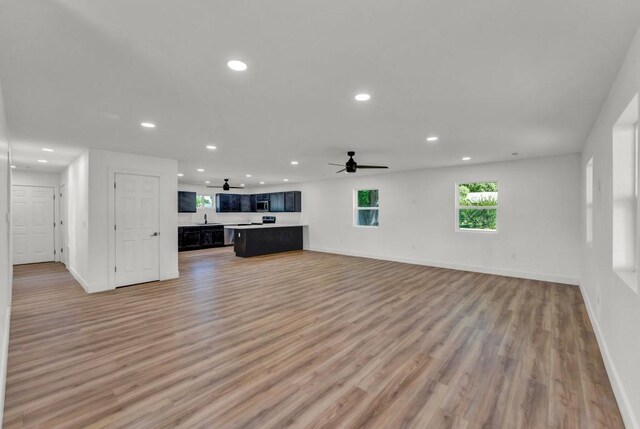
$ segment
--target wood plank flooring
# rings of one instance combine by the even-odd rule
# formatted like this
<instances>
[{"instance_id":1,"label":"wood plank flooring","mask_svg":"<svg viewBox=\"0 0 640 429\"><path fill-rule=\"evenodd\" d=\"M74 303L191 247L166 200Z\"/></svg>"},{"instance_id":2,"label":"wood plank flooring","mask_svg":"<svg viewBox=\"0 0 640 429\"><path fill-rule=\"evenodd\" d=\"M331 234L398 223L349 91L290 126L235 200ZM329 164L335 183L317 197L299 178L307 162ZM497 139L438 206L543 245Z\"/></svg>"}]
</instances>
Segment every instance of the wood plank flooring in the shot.
<instances>
[{"instance_id":1,"label":"wood plank flooring","mask_svg":"<svg viewBox=\"0 0 640 429\"><path fill-rule=\"evenodd\" d=\"M87 295L60 263L16 266L4 424L6 428L32 427L123 428L281 428L285 427L336 428L623 428L622 422L578 288L572 286L312 252L297 252L246 259L236 258L229 248L180 253L180 279Z\"/></svg>"}]
</instances>

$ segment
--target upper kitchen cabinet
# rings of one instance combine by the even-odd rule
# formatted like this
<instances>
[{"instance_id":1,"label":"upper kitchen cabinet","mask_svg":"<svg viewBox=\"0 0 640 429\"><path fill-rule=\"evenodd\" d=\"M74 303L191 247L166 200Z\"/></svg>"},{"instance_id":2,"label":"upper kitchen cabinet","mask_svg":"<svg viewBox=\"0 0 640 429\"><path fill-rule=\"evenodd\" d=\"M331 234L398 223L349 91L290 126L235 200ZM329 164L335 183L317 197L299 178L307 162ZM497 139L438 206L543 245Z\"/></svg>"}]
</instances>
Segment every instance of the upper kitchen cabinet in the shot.
<instances>
[{"instance_id":1,"label":"upper kitchen cabinet","mask_svg":"<svg viewBox=\"0 0 640 429\"><path fill-rule=\"evenodd\" d=\"M236 194L222 194L218 193L220 194L216 194L216 212L240 212L241 206L241 202L240 195Z\"/></svg>"},{"instance_id":2,"label":"upper kitchen cabinet","mask_svg":"<svg viewBox=\"0 0 640 429\"><path fill-rule=\"evenodd\" d=\"M284 193L284 212L301 212L301 201L302 199L300 191L290 191Z\"/></svg>"},{"instance_id":3,"label":"upper kitchen cabinet","mask_svg":"<svg viewBox=\"0 0 640 429\"><path fill-rule=\"evenodd\" d=\"M271 193L270 196L270 204L269 208L270 208L269 212L284 212L285 210L284 196L284 192L279 192L277 193Z\"/></svg>"},{"instance_id":4,"label":"upper kitchen cabinet","mask_svg":"<svg viewBox=\"0 0 640 429\"><path fill-rule=\"evenodd\" d=\"M270 201L270 196L272 195L268 193L265 193L261 194L256 194L256 197L257 201Z\"/></svg>"},{"instance_id":5,"label":"upper kitchen cabinet","mask_svg":"<svg viewBox=\"0 0 640 429\"><path fill-rule=\"evenodd\" d=\"M257 212L257 202L269 202L269 212L301 212L301 202L302 198L300 190L283 192L255 194L246 194L242 195L223 193L216 194L216 212L220 213L231 212Z\"/></svg>"},{"instance_id":6,"label":"upper kitchen cabinet","mask_svg":"<svg viewBox=\"0 0 640 429\"><path fill-rule=\"evenodd\" d=\"M251 212L256 210L252 210L252 196L247 194L248 195L240 195L240 211L243 212ZM253 204L254 207L256 205L254 204Z\"/></svg>"}]
</instances>

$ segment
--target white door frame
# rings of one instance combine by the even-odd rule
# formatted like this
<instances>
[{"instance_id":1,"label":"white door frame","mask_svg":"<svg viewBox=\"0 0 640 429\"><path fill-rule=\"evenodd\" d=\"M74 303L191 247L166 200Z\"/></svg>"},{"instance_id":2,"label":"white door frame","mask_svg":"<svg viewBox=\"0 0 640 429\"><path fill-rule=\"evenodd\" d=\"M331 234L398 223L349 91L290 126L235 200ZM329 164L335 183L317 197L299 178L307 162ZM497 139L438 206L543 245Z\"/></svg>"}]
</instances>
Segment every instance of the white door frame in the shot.
<instances>
[{"instance_id":1,"label":"white door frame","mask_svg":"<svg viewBox=\"0 0 640 429\"><path fill-rule=\"evenodd\" d=\"M67 266L67 230L66 232L67 224L66 186L66 184L62 183L59 186L59 197L58 202L59 210L58 229L59 243L56 245L60 248L59 259L60 262ZM55 241L55 235L54 238Z\"/></svg>"},{"instance_id":2,"label":"white door frame","mask_svg":"<svg viewBox=\"0 0 640 429\"><path fill-rule=\"evenodd\" d=\"M52 203L53 211L53 262L59 262L59 256L57 251L58 241L57 237L58 233L58 223L56 215L57 214L56 205L58 203L58 199L56 195L57 186L39 185L30 185L32 184L24 185L20 184L12 183L10 188L11 190L10 206L13 206L13 187L45 188L47 189L51 189L53 194L53 205ZM11 225L10 233L11 237L11 241L13 242L13 231ZM13 210L11 210L11 217L13 214ZM11 252L13 252L13 248L11 248ZM13 258L13 253L11 253L11 254ZM12 264L13 266L13 259Z\"/></svg>"},{"instance_id":3,"label":"white door frame","mask_svg":"<svg viewBox=\"0 0 640 429\"><path fill-rule=\"evenodd\" d=\"M114 227L115 223L115 212L116 208L115 199L115 174L124 174L154 177L158 178L158 196L160 204L161 185L160 175L156 172L132 169L114 168L108 168L108 229L108 273L109 271L108 286L109 289L116 289L115 263L116 259L116 235ZM161 265L160 261L161 247L161 243L158 247L158 278L161 279ZM161 216L161 210L159 210L159 216L158 231L162 237Z\"/></svg>"}]
</instances>

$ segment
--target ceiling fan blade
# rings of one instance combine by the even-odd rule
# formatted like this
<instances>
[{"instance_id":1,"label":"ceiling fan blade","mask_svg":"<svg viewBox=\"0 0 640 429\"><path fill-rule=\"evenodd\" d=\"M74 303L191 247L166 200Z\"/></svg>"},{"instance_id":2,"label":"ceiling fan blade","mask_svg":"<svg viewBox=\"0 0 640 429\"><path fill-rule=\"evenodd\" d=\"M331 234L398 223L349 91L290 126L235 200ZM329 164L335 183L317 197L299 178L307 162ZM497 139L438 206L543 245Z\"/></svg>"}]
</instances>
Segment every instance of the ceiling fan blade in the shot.
<instances>
[{"instance_id":1,"label":"ceiling fan blade","mask_svg":"<svg viewBox=\"0 0 640 429\"><path fill-rule=\"evenodd\" d=\"M338 174L343 172L347 169L345 168L342 169L336 172L336 174Z\"/></svg>"},{"instance_id":2,"label":"ceiling fan blade","mask_svg":"<svg viewBox=\"0 0 640 429\"><path fill-rule=\"evenodd\" d=\"M208 185L207 188L216 188L221 189L224 187L222 186L212 186Z\"/></svg>"},{"instance_id":3,"label":"ceiling fan blade","mask_svg":"<svg viewBox=\"0 0 640 429\"><path fill-rule=\"evenodd\" d=\"M378 166L366 165L362 165L358 164L357 167L359 169L387 169L390 167L386 166Z\"/></svg>"},{"instance_id":4,"label":"ceiling fan blade","mask_svg":"<svg viewBox=\"0 0 640 429\"><path fill-rule=\"evenodd\" d=\"M330 163L327 165L337 166L341 166L341 167L345 165L343 164Z\"/></svg>"},{"instance_id":5,"label":"ceiling fan blade","mask_svg":"<svg viewBox=\"0 0 640 429\"><path fill-rule=\"evenodd\" d=\"M233 186L228 187L231 189L243 189L246 187L237 186L239 187Z\"/></svg>"}]
</instances>

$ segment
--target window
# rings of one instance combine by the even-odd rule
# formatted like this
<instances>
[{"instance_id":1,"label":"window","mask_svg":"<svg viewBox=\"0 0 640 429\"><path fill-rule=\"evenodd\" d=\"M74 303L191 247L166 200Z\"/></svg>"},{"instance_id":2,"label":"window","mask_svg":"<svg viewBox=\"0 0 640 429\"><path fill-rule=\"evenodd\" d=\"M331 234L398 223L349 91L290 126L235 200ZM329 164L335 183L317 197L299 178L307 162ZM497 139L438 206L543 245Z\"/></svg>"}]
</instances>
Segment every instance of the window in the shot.
<instances>
[{"instance_id":1,"label":"window","mask_svg":"<svg viewBox=\"0 0 640 429\"><path fill-rule=\"evenodd\" d=\"M613 217L612 268L617 274L632 290L637 291L637 267L638 247L637 232L638 176L638 129L639 115L638 94L634 98L621 115L612 130L613 186Z\"/></svg>"},{"instance_id":2,"label":"window","mask_svg":"<svg viewBox=\"0 0 640 429\"><path fill-rule=\"evenodd\" d=\"M208 195L197 195L196 198L196 207L199 208L203 208L207 209L212 208L213 204L212 203L212 197Z\"/></svg>"},{"instance_id":3,"label":"window","mask_svg":"<svg viewBox=\"0 0 640 429\"><path fill-rule=\"evenodd\" d=\"M357 190L355 193L355 225L363 227L379 227L379 197L378 190Z\"/></svg>"},{"instance_id":4,"label":"window","mask_svg":"<svg viewBox=\"0 0 640 429\"><path fill-rule=\"evenodd\" d=\"M593 169L593 158L591 158L587 164L586 169L585 175L586 191L586 219L585 223L586 225L586 241L589 246L592 246L593 238L593 190L594 186Z\"/></svg>"},{"instance_id":5,"label":"window","mask_svg":"<svg viewBox=\"0 0 640 429\"><path fill-rule=\"evenodd\" d=\"M475 183L467 183L457 184L456 190L457 192L456 204L457 230L478 231L497 231L498 193L498 182L477 182Z\"/></svg>"}]
</instances>

